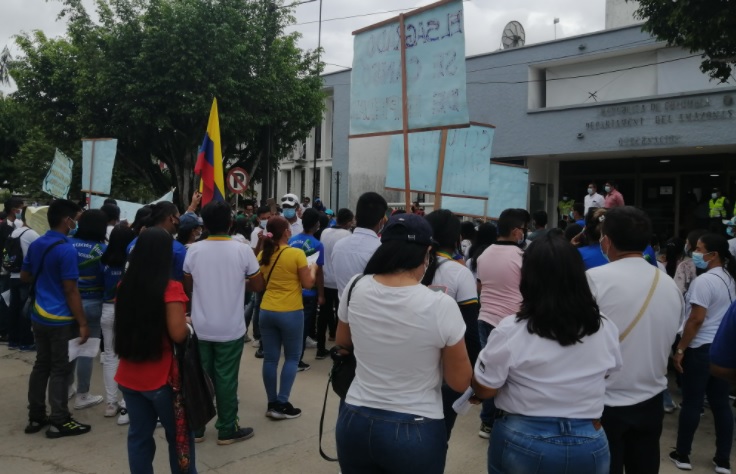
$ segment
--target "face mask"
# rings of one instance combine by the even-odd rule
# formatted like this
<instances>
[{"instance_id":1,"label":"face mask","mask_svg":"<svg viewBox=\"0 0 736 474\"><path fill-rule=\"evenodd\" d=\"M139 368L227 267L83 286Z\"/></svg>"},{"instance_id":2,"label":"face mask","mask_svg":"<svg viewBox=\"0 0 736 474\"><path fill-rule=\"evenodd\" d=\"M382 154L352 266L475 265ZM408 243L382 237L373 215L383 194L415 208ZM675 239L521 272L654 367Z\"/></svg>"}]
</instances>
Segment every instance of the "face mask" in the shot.
<instances>
[{"instance_id":1,"label":"face mask","mask_svg":"<svg viewBox=\"0 0 736 474\"><path fill-rule=\"evenodd\" d=\"M602 244L602 240L603 239L599 240L599 245L601 253L607 262L610 262L610 259L606 252L603 249Z\"/></svg>"},{"instance_id":2,"label":"face mask","mask_svg":"<svg viewBox=\"0 0 736 474\"><path fill-rule=\"evenodd\" d=\"M563 196L562 199L563 201L567 201L568 200L568 196Z\"/></svg>"},{"instance_id":3,"label":"face mask","mask_svg":"<svg viewBox=\"0 0 736 474\"><path fill-rule=\"evenodd\" d=\"M265 229L268 221L267 219L263 219L265 220L260 220L259 225L262 229Z\"/></svg>"},{"instance_id":4,"label":"face mask","mask_svg":"<svg viewBox=\"0 0 736 474\"><path fill-rule=\"evenodd\" d=\"M287 220L292 219L296 216L296 210L292 208L284 208L283 211L283 217L287 219Z\"/></svg>"},{"instance_id":5,"label":"face mask","mask_svg":"<svg viewBox=\"0 0 736 474\"><path fill-rule=\"evenodd\" d=\"M736 232L734 231L734 227L730 226L728 228L727 226L726 232L728 235L732 237L736 237Z\"/></svg>"},{"instance_id":6,"label":"face mask","mask_svg":"<svg viewBox=\"0 0 736 474\"><path fill-rule=\"evenodd\" d=\"M587 191L589 195L592 195L594 191L593 192L593 188L587 188Z\"/></svg>"},{"instance_id":7,"label":"face mask","mask_svg":"<svg viewBox=\"0 0 736 474\"><path fill-rule=\"evenodd\" d=\"M605 186L605 188L604 188L607 193L610 193L611 191L611 187L609 186Z\"/></svg>"},{"instance_id":8,"label":"face mask","mask_svg":"<svg viewBox=\"0 0 736 474\"><path fill-rule=\"evenodd\" d=\"M74 227L69 226L68 228L69 230L69 235L73 235L76 233L78 226L77 222L75 220L71 219L68 220L70 220L74 223Z\"/></svg>"},{"instance_id":9,"label":"face mask","mask_svg":"<svg viewBox=\"0 0 736 474\"><path fill-rule=\"evenodd\" d=\"M705 254L698 252L693 252L692 255L693 262L697 269L705 269L708 267L708 263L704 260L704 256Z\"/></svg>"},{"instance_id":10,"label":"face mask","mask_svg":"<svg viewBox=\"0 0 736 474\"><path fill-rule=\"evenodd\" d=\"M717 195L716 193L712 193L711 195L712 199L717 199Z\"/></svg>"},{"instance_id":11,"label":"face mask","mask_svg":"<svg viewBox=\"0 0 736 474\"><path fill-rule=\"evenodd\" d=\"M22 212L17 212L15 215L16 219L21 220L22 218Z\"/></svg>"},{"instance_id":12,"label":"face mask","mask_svg":"<svg viewBox=\"0 0 736 474\"><path fill-rule=\"evenodd\" d=\"M527 234L526 232L523 232L523 235L521 239L517 240L517 245L522 246L523 246L526 240Z\"/></svg>"}]
</instances>

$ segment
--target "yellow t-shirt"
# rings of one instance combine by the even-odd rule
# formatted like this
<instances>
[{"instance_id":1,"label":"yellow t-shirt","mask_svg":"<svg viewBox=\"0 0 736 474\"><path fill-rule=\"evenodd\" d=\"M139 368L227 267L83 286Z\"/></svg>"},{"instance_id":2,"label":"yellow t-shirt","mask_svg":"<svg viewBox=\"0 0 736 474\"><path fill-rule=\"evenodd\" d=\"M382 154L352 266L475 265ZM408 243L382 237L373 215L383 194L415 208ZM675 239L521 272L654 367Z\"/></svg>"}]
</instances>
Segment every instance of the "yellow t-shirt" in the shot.
<instances>
[{"instance_id":1,"label":"yellow t-shirt","mask_svg":"<svg viewBox=\"0 0 736 474\"><path fill-rule=\"evenodd\" d=\"M302 294L302 288L297 269L308 266L305 251L287 246L284 246L276 250L272 256L269 265L261 265L261 272L267 280L265 292L261 304L261 309L269 311L282 312L296 311L303 309ZM260 263L262 252L257 256ZM272 273L271 267L276 263Z\"/></svg>"}]
</instances>

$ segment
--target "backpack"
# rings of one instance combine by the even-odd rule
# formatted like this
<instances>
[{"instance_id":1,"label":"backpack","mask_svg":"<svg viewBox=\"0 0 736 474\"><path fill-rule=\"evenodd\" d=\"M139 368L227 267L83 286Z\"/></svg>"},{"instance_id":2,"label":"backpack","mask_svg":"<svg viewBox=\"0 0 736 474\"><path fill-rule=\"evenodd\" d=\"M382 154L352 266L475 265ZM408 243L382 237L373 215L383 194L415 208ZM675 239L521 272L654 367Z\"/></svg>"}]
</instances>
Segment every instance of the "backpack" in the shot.
<instances>
[{"instance_id":1,"label":"backpack","mask_svg":"<svg viewBox=\"0 0 736 474\"><path fill-rule=\"evenodd\" d=\"M21 236L30 229L26 229L17 237L7 237L3 250L2 259L2 265L3 269L10 273L20 273L24 257L21 244Z\"/></svg>"}]
</instances>

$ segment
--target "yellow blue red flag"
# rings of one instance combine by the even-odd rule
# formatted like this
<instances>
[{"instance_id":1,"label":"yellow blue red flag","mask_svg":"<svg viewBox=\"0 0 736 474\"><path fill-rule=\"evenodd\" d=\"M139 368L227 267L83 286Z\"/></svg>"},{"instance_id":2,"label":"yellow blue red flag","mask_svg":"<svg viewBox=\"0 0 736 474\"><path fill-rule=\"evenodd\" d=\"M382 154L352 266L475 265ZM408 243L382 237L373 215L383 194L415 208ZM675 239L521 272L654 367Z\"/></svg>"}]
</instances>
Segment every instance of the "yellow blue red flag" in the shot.
<instances>
[{"instance_id":1,"label":"yellow blue red flag","mask_svg":"<svg viewBox=\"0 0 736 474\"><path fill-rule=\"evenodd\" d=\"M203 206L213 200L225 201L225 196L224 175L223 171L220 132L217 101L215 97L213 100L206 133L195 164L194 173L200 176L200 192L202 192L202 197L201 204Z\"/></svg>"}]
</instances>

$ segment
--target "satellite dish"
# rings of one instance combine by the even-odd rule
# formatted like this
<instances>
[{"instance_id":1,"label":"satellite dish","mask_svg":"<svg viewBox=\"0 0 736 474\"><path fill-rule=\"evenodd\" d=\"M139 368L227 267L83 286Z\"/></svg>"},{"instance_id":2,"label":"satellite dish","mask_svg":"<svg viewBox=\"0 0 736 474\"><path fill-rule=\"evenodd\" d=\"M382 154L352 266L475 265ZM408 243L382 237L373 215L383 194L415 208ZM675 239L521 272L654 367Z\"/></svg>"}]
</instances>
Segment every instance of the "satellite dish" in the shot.
<instances>
[{"instance_id":1,"label":"satellite dish","mask_svg":"<svg viewBox=\"0 0 736 474\"><path fill-rule=\"evenodd\" d=\"M504 49L510 49L520 47L525 45L525 32L523 26L517 21L511 21L504 27L501 40Z\"/></svg>"}]
</instances>

